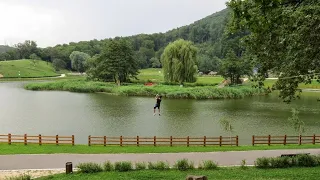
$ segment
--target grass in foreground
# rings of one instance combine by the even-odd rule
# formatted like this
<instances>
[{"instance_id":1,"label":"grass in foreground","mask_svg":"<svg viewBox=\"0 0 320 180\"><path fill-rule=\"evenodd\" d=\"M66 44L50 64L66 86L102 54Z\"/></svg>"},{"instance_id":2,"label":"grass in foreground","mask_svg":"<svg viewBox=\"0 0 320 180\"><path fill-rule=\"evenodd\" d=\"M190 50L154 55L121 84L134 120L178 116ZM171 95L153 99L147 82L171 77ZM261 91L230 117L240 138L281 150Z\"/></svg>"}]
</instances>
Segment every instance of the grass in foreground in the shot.
<instances>
[{"instance_id":1,"label":"grass in foreground","mask_svg":"<svg viewBox=\"0 0 320 180\"><path fill-rule=\"evenodd\" d=\"M264 170L251 167L246 169L236 168L220 168L216 170L197 170L183 171L171 170L167 171L145 170L140 171L120 172L105 172L94 174L87 174L77 173L66 175L67 174L52 175L47 177L37 178L40 180L44 180L48 179L59 180L75 179L79 180L90 179L94 180L97 179L111 180L115 180L119 179L124 180L128 179L133 180L147 180L151 179L156 180L164 179L168 180L172 180L185 179L187 175L203 175L207 176L209 180L214 179L223 179L242 180L257 179L261 180L274 179L280 179L315 180L319 178L320 167L306 168L299 168L277 169L272 169Z\"/></svg>"},{"instance_id":2,"label":"grass in foreground","mask_svg":"<svg viewBox=\"0 0 320 180\"><path fill-rule=\"evenodd\" d=\"M180 87L176 85L163 85L147 86L135 84L125 85L119 87L112 83L97 82L82 80L61 80L59 81L51 82L31 83L26 85L25 88L29 90L55 90L75 92L85 92L89 93L98 92L102 92L111 93L119 95L136 96L153 96L157 94L160 94L168 98L175 98L198 99L231 99L242 98L246 96L251 96L264 94L263 90L251 88L246 86L240 87L233 87L217 88L212 86Z\"/></svg>"},{"instance_id":3,"label":"grass in foreground","mask_svg":"<svg viewBox=\"0 0 320 180\"><path fill-rule=\"evenodd\" d=\"M37 63L33 63L33 60L15 60L11 61L1 61L0 64L0 74L2 74L4 78L20 78L43 77L48 77L59 76L59 74L55 72L55 71L51 64L44 61L38 60L34 61ZM19 70L20 72L20 77L19 74Z\"/></svg>"},{"instance_id":4,"label":"grass in foreground","mask_svg":"<svg viewBox=\"0 0 320 180\"><path fill-rule=\"evenodd\" d=\"M95 154L101 154L110 153L114 154L121 153L167 153L190 152L211 152L234 151L240 151L263 150L290 149L307 149L320 148L320 145L281 145L263 146L265 145L257 146L237 146L239 147L231 146L224 146L220 147L214 146L209 146L205 147L199 146L190 146L192 147L181 146L165 147L161 146L157 147L143 146L139 147L127 146L119 147L121 146L97 146L77 145L73 146L69 145L58 145L60 146L52 145L40 145L42 146L31 144L30 145L16 144L9 145L7 144L1 143L0 146L1 151L0 152L1 155L20 154L53 154L57 153Z\"/></svg>"}]
</instances>

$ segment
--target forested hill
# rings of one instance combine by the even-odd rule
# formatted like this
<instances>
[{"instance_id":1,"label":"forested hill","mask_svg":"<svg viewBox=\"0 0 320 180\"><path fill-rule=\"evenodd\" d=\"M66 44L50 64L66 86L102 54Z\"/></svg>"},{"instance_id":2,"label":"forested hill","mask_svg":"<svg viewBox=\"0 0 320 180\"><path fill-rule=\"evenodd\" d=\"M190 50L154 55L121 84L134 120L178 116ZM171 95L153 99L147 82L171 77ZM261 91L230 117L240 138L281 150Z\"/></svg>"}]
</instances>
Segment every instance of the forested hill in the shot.
<instances>
[{"instance_id":1,"label":"forested hill","mask_svg":"<svg viewBox=\"0 0 320 180\"><path fill-rule=\"evenodd\" d=\"M13 47L8 46L4 45L0 45L0 53L6 52L14 49Z\"/></svg>"},{"instance_id":2,"label":"forested hill","mask_svg":"<svg viewBox=\"0 0 320 180\"><path fill-rule=\"evenodd\" d=\"M180 38L194 42L199 49L200 71L217 70L216 63L217 58L223 58L224 54L223 46L221 41L226 24L228 22L230 10L225 9L195 22L189 25L177 28L164 33L142 34L132 36L124 37L131 42L135 51L135 56L139 63L140 68L160 67L161 65L159 60L164 49L168 44ZM110 40L110 38L102 40L97 40L74 42L67 44L58 45L42 49L37 48L37 52L32 52L32 43L29 42L28 46L30 50L25 50L21 53L14 56L11 51L11 59L24 58L28 59L30 55L34 53L43 60L50 61L57 59L63 60L70 69L70 54L74 51L80 51L93 56L100 53L106 42ZM8 60L8 55L6 55L6 56Z\"/></svg>"}]
</instances>

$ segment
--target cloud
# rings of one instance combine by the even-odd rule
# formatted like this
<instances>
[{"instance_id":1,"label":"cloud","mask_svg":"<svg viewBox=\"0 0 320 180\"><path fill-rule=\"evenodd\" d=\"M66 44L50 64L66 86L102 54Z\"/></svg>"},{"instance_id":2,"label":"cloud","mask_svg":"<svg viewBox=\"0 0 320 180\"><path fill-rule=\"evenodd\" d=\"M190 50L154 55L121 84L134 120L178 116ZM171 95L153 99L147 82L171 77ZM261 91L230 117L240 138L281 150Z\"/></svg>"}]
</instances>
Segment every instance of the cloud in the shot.
<instances>
[{"instance_id":1,"label":"cloud","mask_svg":"<svg viewBox=\"0 0 320 180\"><path fill-rule=\"evenodd\" d=\"M0 35L0 44L4 44L5 40L10 45L27 40L35 40L40 47L52 46L65 43L81 41L82 40L101 39L118 36L125 36L143 33L149 33L164 32L181 26L186 25L225 8L225 0L126 0L9 0L0 0L0 18L1 22Z\"/></svg>"}]
</instances>

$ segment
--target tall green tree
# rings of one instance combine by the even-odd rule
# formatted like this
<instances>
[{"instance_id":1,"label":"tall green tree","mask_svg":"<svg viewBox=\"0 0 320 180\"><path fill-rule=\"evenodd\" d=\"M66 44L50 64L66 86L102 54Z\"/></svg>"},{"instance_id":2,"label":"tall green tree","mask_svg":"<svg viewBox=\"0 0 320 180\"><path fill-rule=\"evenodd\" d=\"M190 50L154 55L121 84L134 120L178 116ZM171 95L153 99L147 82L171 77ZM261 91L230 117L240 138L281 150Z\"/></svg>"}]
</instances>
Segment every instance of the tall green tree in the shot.
<instances>
[{"instance_id":1,"label":"tall green tree","mask_svg":"<svg viewBox=\"0 0 320 180\"><path fill-rule=\"evenodd\" d=\"M262 82L265 78L265 74L270 71L279 76L278 80L273 88L280 91L279 95L284 101L288 103L300 96L301 91L298 87L299 83L311 83L311 80L317 78L320 72L320 56L319 52L320 42L320 29L319 25L320 19L320 1L316 0L243 0L230 0L227 4L232 11L232 17L229 28L229 33L234 33L245 30L251 33L243 39L246 43L246 51L256 59L256 65L258 68L258 74L255 80L260 81L259 85L262 86Z\"/></svg>"},{"instance_id":2,"label":"tall green tree","mask_svg":"<svg viewBox=\"0 0 320 180\"><path fill-rule=\"evenodd\" d=\"M193 44L192 42L179 39L168 45L165 49L162 55L162 64L164 72L164 75L165 81L172 82L178 82L181 84L185 82L195 82L196 80L196 74L198 70L197 63L197 49Z\"/></svg>"},{"instance_id":3,"label":"tall green tree","mask_svg":"<svg viewBox=\"0 0 320 180\"><path fill-rule=\"evenodd\" d=\"M98 55L88 61L89 68L88 73L91 78L102 79L106 81L110 79L110 76L119 86L123 82L128 82L131 78L135 78L138 73L138 66L137 62L134 57L134 53L130 44L124 39L120 38L119 40L113 40L109 41L106 47L101 55Z\"/></svg>"},{"instance_id":4,"label":"tall green tree","mask_svg":"<svg viewBox=\"0 0 320 180\"><path fill-rule=\"evenodd\" d=\"M251 66L251 65L250 61L246 61L246 56L240 57L236 56L236 55L234 51L230 49L226 56L226 57L223 61L222 59L221 67L219 72L225 79L229 78L231 82L231 84L240 84L243 82L239 79L244 75L251 75L253 70Z\"/></svg>"},{"instance_id":5,"label":"tall green tree","mask_svg":"<svg viewBox=\"0 0 320 180\"><path fill-rule=\"evenodd\" d=\"M29 56L33 54L33 53L37 54L38 52L37 43L35 41L27 40L25 42L16 44L15 47L16 47L20 57L18 58L23 59L28 59L31 57Z\"/></svg>"},{"instance_id":6,"label":"tall green tree","mask_svg":"<svg viewBox=\"0 0 320 180\"><path fill-rule=\"evenodd\" d=\"M85 72L85 63L90 57L91 56L87 54L82 52L77 51L73 51L70 55L71 63L71 67L75 70L76 70L81 73Z\"/></svg>"}]
</instances>

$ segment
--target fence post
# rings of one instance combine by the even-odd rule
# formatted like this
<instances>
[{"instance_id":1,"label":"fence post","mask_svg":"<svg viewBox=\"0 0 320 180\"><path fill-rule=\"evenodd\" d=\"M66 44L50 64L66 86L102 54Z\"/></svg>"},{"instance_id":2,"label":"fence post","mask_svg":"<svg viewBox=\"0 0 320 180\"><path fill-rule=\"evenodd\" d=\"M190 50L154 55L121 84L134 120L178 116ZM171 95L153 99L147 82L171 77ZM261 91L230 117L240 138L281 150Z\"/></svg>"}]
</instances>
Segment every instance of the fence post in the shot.
<instances>
[{"instance_id":1,"label":"fence post","mask_svg":"<svg viewBox=\"0 0 320 180\"><path fill-rule=\"evenodd\" d=\"M315 133L313 136L313 142L312 142L314 146L316 138L316 137Z\"/></svg>"},{"instance_id":2,"label":"fence post","mask_svg":"<svg viewBox=\"0 0 320 180\"><path fill-rule=\"evenodd\" d=\"M172 146L172 136L170 136L170 146Z\"/></svg>"},{"instance_id":3,"label":"fence post","mask_svg":"<svg viewBox=\"0 0 320 180\"><path fill-rule=\"evenodd\" d=\"M88 146L91 146L91 135L89 135L88 138Z\"/></svg>"},{"instance_id":4,"label":"fence post","mask_svg":"<svg viewBox=\"0 0 320 180\"><path fill-rule=\"evenodd\" d=\"M120 138L120 145L121 147L123 142L121 141L123 141L123 137L121 135Z\"/></svg>"},{"instance_id":5,"label":"fence post","mask_svg":"<svg viewBox=\"0 0 320 180\"><path fill-rule=\"evenodd\" d=\"M74 147L74 135L72 135L72 144Z\"/></svg>"},{"instance_id":6,"label":"fence post","mask_svg":"<svg viewBox=\"0 0 320 180\"><path fill-rule=\"evenodd\" d=\"M240 145L239 144L239 139L237 134L236 139L236 146Z\"/></svg>"},{"instance_id":7,"label":"fence post","mask_svg":"<svg viewBox=\"0 0 320 180\"><path fill-rule=\"evenodd\" d=\"M57 134L56 136L56 145L60 144L59 143L59 139Z\"/></svg>"},{"instance_id":8,"label":"fence post","mask_svg":"<svg viewBox=\"0 0 320 180\"><path fill-rule=\"evenodd\" d=\"M8 144L11 145L11 133L9 133L8 136Z\"/></svg>"},{"instance_id":9,"label":"fence post","mask_svg":"<svg viewBox=\"0 0 320 180\"><path fill-rule=\"evenodd\" d=\"M137 146L139 146L139 136L137 136Z\"/></svg>"},{"instance_id":10,"label":"fence post","mask_svg":"<svg viewBox=\"0 0 320 180\"><path fill-rule=\"evenodd\" d=\"M154 136L154 146L156 146L156 136Z\"/></svg>"},{"instance_id":11,"label":"fence post","mask_svg":"<svg viewBox=\"0 0 320 180\"><path fill-rule=\"evenodd\" d=\"M42 145L42 141L41 134L39 134L39 145Z\"/></svg>"},{"instance_id":12,"label":"fence post","mask_svg":"<svg viewBox=\"0 0 320 180\"><path fill-rule=\"evenodd\" d=\"M24 134L24 145L27 145L27 134Z\"/></svg>"},{"instance_id":13,"label":"fence post","mask_svg":"<svg viewBox=\"0 0 320 180\"><path fill-rule=\"evenodd\" d=\"M285 135L284 138L284 145L286 145L287 135Z\"/></svg>"},{"instance_id":14,"label":"fence post","mask_svg":"<svg viewBox=\"0 0 320 180\"><path fill-rule=\"evenodd\" d=\"M268 146L270 146L271 142L271 137L272 136L268 135Z\"/></svg>"},{"instance_id":15,"label":"fence post","mask_svg":"<svg viewBox=\"0 0 320 180\"><path fill-rule=\"evenodd\" d=\"M206 145L206 136L204 136L204 148Z\"/></svg>"},{"instance_id":16,"label":"fence post","mask_svg":"<svg viewBox=\"0 0 320 180\"><path fill-rule=\"evenodd\" d=\"M107 142L106 136L104 136L104 146L106 146L106 140Z\"/></svg>"},{"instance_id":17,"label":"fence post","mask_svg":"<svg viewBox=\"0 0 320 180\"><path fill-rule=\"evenodd\" d=\"M256 145L255 144L255 136L253 134L252 139L252 146Z\"/></svg>"},{"instance_id":18,"label":"fence post","mask_svg":"<svg viewBox=\"0 0 320 180\"><path fill-rule=\"evenodd\" d=\"M303 136L299 135L299 145L301 145L302 141L302 137Z\"/></svg>"},{"instance_id":19,"label":"fence post","mask_svg":"<svg viewBox=\"0 0 320 180\"><path fill-rule=\"evenodd\" d=\"M189 136L187 136L187 147L189 147Z\"/></svg>"},{"instance_id":20,"label":"fence post","mask_svg":"<svg viewBox=\"0 0 320 180\"><path fill-rule=\"evenodd\" d=\"M220 136L219 139L219 146L223 145L222 144L222 136Z\"/></svg>"}]
</instances>

